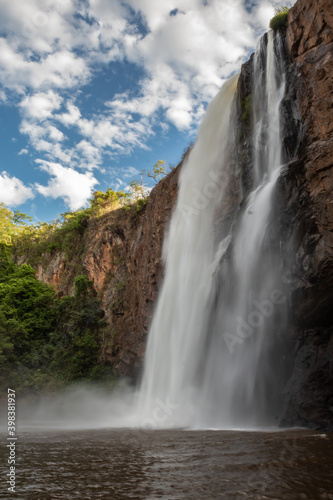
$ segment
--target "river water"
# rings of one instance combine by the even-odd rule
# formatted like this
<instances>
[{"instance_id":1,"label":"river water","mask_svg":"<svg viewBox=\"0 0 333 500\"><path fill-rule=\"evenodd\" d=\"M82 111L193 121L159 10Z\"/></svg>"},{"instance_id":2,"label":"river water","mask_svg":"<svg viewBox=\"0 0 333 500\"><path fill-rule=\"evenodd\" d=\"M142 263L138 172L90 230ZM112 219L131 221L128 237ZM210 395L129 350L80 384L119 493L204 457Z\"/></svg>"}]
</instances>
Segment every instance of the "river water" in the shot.
<instances>
[{"instance_id":1,"label":"river water","mask_svg":"<svg viewBox=\"0 0 333 500\"><path fill-rule=\"evenodd\" d=\"M108 499L121 500L130 499L145 500L166 499L170 500L185 499L273 499L277 500L306 499L333 499L333 435L307 430L287 430L275 432L157 430L148 431L129 429L71 430L33 430L19 431L16 449L17 458L16 493L7 493L4 478L8 468L7 463L6 435L1 436L1 452L2 482L0 498L53 500L58 499Z\"/></svg>"}]
</instances>

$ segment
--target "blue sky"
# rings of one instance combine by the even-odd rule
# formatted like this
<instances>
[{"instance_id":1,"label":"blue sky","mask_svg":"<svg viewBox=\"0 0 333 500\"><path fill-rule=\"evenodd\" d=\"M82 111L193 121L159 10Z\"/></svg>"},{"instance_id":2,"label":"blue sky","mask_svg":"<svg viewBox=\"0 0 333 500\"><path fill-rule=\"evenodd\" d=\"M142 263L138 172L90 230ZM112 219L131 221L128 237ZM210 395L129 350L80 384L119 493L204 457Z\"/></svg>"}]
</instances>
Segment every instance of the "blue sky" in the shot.
<instances>
[{"instance_id":1,"label":"blue sky","mask_svg":"<svg viewBox=\"0 0 333 500\"><path fill-rule=\"evenodd\" d=\"M258 39L267 29L275 7L293 3L276 0L0 0L0 201L10 207L31 214L35 221L51 221L64 211L83 208L96 189L127 189L131 180L138 177L142 169L148 170L160 159L174 166L178 163L185 148L193 140L207 105L227 78L236 72L254 49Z\"/></svg>"}]
</instances>

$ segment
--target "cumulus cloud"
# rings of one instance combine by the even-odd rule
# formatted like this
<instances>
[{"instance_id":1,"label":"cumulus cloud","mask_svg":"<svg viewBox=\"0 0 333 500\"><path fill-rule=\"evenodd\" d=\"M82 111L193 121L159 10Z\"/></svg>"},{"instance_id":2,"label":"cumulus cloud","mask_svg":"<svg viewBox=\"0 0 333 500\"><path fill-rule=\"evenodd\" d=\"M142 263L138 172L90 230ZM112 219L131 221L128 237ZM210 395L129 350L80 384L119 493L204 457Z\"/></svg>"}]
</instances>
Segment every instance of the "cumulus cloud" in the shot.
<instances>
[{"instance_id":1,"label":"cumulus cloud","mask_svg":"<svg viewBox=\"0 0 333 500\"><path fill-rule=\"evenodd\" d=\"M24 185L22 181L15 177L10 177L6 171L3 171L0 175L0 201L10 206L17 206L34 197L33 192L31 188Z\"/></svg>"},{"instance_id":2,"label":"cumulus cloud","mask_svg":"<svg viewBox=\"0 0 333 500\"><path fill-rule=\"evenodd\" d=\"M114 0L110 3L103 0L31 0L19 3L0 0L1 17L0 54L0 103L13 95L22 116L20 132L28 137L42 167L51 177L48 186L38 186L38 191L47 196L62 197L73 207L86 200L97 181L90 172L97 167L102 171L104 155L111 158L127 154L135 148L148 148L148 141L156 133L157 127L165 133L171 124L181 131L194 133L208 103L231 74L239 70L241 64L253 49L259 37L267 28L276 6L293 3L288 0L253 0L250 5L244 0L180 0L176 3L172 0ZM106 70L115 61L126 64L130 62L140 69L140 80L131 82L128 89L108 98L105 107L95 114L88 113L77 97L79 89L92 80L97 71ZM81 196L75 186L66 187L65 182L72 183L75 178L84 191Z\"/></svg>"},{"instance_id":3,"label":"cumulus cloud","mask_svg":"<svg viewBox=\"0 0 333 500\"><path fill-rule=\"evenodd\" d=\"M71 126L76 124L81 117L80 109L71 102L68 102L66 108L67 106L67 111L61 114L62 115L57 115L57 119L66 126Z\"/></svg>"},{"instance_id":4,"label":"cumulus cloud","mask_svg":"<svg viewBox=\"0 0 333 500\"><path fill-rule=\"evenodd\" d=\"M64 167L60 164L43 160L36 160L42 170L46 171L51 177L51 178L46 186L38 184L35 185L37 191L45 197L50 197L54 199L59 198L64 198L71 210L76 210L85 205L88 200L92 195L94 187L98 182L91 172L82 173L78 172L72 168Z\"/></svg>"},{"instance_id":5,"label":"cumulus cloud","mask_svg":"<svg viewBox=\"0 0 333 500\"><path fill-rule=\"evenodd\" d=\"M123 175L124 178L132 178L140 174L139 170L132 166L128 166L126 169L126 174ZM118 180L119 182L119 179Z\"/></svg>"},{"instance_id":6,"label":"cumulus cloud","mask_svg":"<svg viewBox=\"0 0 333 500\"><path fill-rule=\"evenodd\" d=\"M27 96L21 101L19 105L25 117L36 119L42 121L47 118L51 118L53 111L59 108L61 104L62 100L61 96L60 96L50 89L49 91L45 93L40 92L32 95Z\"/></svg>"},{"instance_id":7,"label":"cumulus cloud","mask_svg":"<svg viewBox=\"0 0 333 500\"><path fill-rule=\"evenodd\" d=\"M99 148L96 147L89 142L90 141L82 140L77 144L77 150L79 153L79 157L84 159L86 168L90 170L91 169L98 166L102 161L102 156ZM81 166L82 168L82 163Z\"/></svg>"},{"instance_id":8,"label":"cumulus cloud","mask_svg":"<svg viewBox=\"0 0 333 500\"><path fill-rule=\"evenodd\" d=\"M9 40L0 37L0 79L3 85L8 88L21 94L25 93L27 86L35 89L46 88L53 88L64 89L73 87L84 84L90 76L90 72L85 60L81 57L76 56L76 54L65 49L57 52L38 56L33 59L31 54L28 59L23 53L15 51Z\"/></svg>"},{"instance_id":9,"label":"cumulus cloud","mask_svg":"<svg viewBox=\"0 0 333 500\"><path fill-rule=\"evenodd\" d=\"M30 120L24 119L21 124L20 128L20 132L28 136L33 147L39 152L44 152L49 159L56 158L65 163L70 163L73 159L74 152L72 148L67 149L58 143L65 139L64 134L53 125L47 122L46 124L39 124L34 120Z\"/></svg>"}]
</instances>

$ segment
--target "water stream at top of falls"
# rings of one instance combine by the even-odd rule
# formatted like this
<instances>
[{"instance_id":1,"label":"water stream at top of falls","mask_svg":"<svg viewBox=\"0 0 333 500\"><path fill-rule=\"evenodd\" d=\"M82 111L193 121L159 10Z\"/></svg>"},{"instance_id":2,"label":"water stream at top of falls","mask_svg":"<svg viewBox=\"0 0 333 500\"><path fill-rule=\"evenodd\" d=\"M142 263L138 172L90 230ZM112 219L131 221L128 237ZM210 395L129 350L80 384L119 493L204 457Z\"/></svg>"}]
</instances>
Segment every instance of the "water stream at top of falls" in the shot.
<instances>
[{"instance_id":1,"label":"water stream at top of falls","mask_svg":"<svg viewBox=\"0 0 333 500\"><path fill-rule=\"evenodd\" d=\"M143 377L137 396L136 411L142 425L230 428L274 424L281 402L279 382L279 366L275 359L279 349L279 332L285 321L284 303L286 299L278 285L280 269L276 249L271 249L269 228L273 192L282 161L279 106L284 94L285 81L283 67L282 43L279 35L269 32L267 37L260 40L254 56L252 108L253 152L252 189L235 215L228 232L218 241L218 213L223 205L230 180L230 164L234 148L237 76L231 77L210 105L199 131L197 141L181 171L178 199L164 247L165 275L148 337Z\"/></svg>"}]
</instances>

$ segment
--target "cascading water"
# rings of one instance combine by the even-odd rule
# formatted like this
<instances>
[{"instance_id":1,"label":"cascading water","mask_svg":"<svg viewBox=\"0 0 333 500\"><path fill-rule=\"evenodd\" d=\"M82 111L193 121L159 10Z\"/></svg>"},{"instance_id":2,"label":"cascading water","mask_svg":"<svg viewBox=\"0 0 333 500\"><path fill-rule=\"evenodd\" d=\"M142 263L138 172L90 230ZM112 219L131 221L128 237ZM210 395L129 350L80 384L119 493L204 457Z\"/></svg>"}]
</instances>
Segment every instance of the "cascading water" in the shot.
<instances>
[{"instance_id":1,"label":"cascading water","mask_svg":"<svg viewBox=\"0 0 333 500\"><path fill-rule=\"evenodd\" d=\"M219 229L219 214L225 204L231 182L230 169L234 156L234 126L236 109L235 96L238 76L232 77L224 86L210 105L199 131L197 141L181 171L178 200L164 247L165 276L148 338L143 379L137 397L137 411L143 423L153 416L154 425L228 428L272 423L280 403L278 377L273 355L278 349L278 329L284 322L283 304L286 299L278 285L279 265L277 254L272 248L269 228L273 191L282 161L280 134L279 106L284 93L284 79L282 45L279 35L269 31L268 38L260 40L254 57L252 106L253 112L253 154L252 190L243 202L240 210L234 214L226 232ZM165 409L164 417L157 417L159 407ZM239 181L238 192L243 191Z\"/></svg>"}]
</instances>

